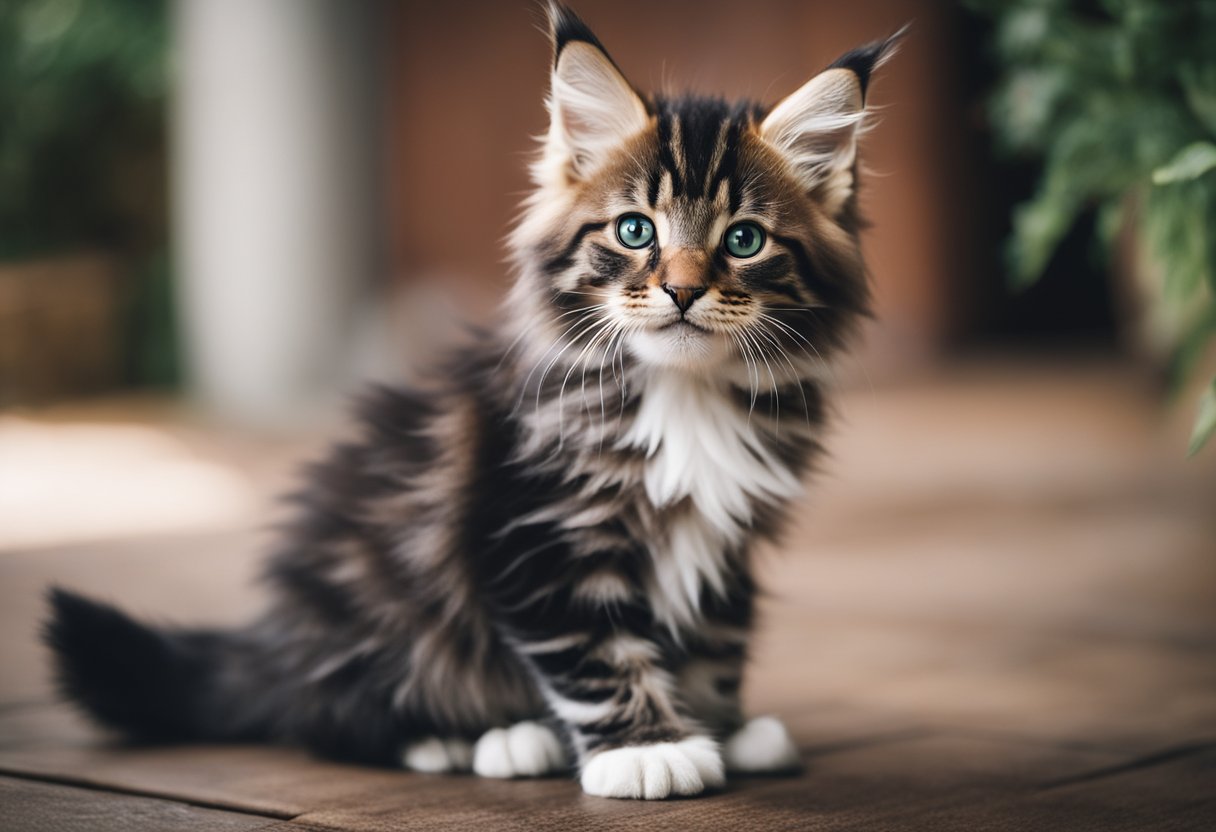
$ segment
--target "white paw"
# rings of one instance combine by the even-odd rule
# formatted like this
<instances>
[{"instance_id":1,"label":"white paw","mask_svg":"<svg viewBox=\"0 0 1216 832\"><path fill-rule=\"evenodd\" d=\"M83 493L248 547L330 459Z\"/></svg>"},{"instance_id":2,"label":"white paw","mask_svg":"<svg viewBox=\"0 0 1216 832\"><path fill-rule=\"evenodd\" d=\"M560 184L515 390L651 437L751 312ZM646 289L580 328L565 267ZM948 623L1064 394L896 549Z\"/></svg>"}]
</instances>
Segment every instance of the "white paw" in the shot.
<instances>
[{"instance_id":1,"label":"white paw","mask_svg":"<svg viewBox=\"0 0 1216 832\"><path fill-rule=\"evenodd\" d=\"M499 778L536 777L557 771L567 766L565 751L559 738L550 728L535 722L521 722L506 728L497 728L487 731L477 742L473 750L473 771L483 777Z\"/></svg>"},{"instance_id":2,"label":"white paw","mask_svg":"<svg viewBox=\"0 0 1216 832\"><path fill-rule=\"evenodd\" d=\"M581 778L582 788L589 794L605 797L640 799L662 799L670 796L695 795L706 789L720 788L725 782L722 758L715 742L707 737L696 736L677 742L625 747L599 752L585 764Z\"/></svg>"},{"instance_id":3,"label":"white paw","mask_svg":"<svg viewBox=\"0 0 1216 832\"><path fill-rule=\"evenodd\" d=\"M430 773L439 773L453 771L468 771L472 762L472 745L466 741L458 739L443 739L436 737L428 737L405 745L401 755L402 764L407 768L416 771Z\"/></svg>"},{"instance_id":4,"label":"white paw","mask_svg":"<svg viewBox=\"0 0 1216 832\"><path fill-rule=\"evenodd\" d=\"M798 768L800 764L799 753L782 722L774 717L764 716L752 719L728 738L723 747L723 754L728 770L734 772L751 773L790 771Z\"/></svg>"}]
</instances>

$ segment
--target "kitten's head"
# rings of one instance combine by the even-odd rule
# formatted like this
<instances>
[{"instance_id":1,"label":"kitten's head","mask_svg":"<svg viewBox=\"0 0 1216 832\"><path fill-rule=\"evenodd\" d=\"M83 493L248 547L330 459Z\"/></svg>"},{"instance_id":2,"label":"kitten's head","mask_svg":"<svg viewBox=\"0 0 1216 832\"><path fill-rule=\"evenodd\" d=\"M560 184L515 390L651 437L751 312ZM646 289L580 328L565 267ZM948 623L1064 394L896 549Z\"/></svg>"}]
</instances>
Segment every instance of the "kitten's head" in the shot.
<instances>
[{"instance_id":1,"label":"kitten's head","mask_svg":"<svg viewBox=\"0 0 1216 832\"><path fill-rule=\"evenodd\" d=\"M577 347L567 352L599 361L619 348L645 364L707 374L775 365L812 373L806 365L828 357L867 310L867 289L858 240L856 145L865 115L865 94L871 71L892 54L898 35L849 52L774 107L703 97L642 96L630 85L590 29L563 5L549 4L554 57L549 98L550 127L533 173L536 187L511 242L522 274L513 301L535 309L552 340Z\"/></svg>"}]
</instances>

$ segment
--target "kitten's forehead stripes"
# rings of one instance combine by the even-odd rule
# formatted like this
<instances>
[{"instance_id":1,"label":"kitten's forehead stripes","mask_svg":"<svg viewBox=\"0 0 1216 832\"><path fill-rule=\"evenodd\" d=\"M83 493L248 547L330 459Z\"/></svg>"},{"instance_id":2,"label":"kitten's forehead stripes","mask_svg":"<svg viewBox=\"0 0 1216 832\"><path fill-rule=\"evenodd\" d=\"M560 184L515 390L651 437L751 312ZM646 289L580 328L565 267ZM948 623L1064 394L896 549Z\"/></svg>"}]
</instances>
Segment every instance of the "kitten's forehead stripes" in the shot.
<instances>
[{"instance_id":1,"label":"kitten's forehead stripes","mask_svg":"<svg viewBox=\"0 0 1216 832\"><path fill-rule=\"evenodd\" d=\"M677 98L655 98L649 105L657 121L658 166L651 171L648 183L648 199L652 207L656 202L663 173L670 175L672 196L693 199L713 197L722 181L728 181L731 208L736 211L741 201L740 184L735 179L738 157L738 147L743 131L756 121L760 113L759 107L751 102L731 104L721 99L692 96Z\"/></svg>"},{"instance_id":2,"label":"kitten's forehead stripes","mask_svg":"<svg viewBox=\"0 0 1216 832\"><path fill-rule=\"evenodd\" d=\"M673 195L682 193L683 187L682 172L677 165L674 155L672 137L674 126L674 118L660 112L658 121L659 167L670 176Z\"/></svg>"}]
</instances>

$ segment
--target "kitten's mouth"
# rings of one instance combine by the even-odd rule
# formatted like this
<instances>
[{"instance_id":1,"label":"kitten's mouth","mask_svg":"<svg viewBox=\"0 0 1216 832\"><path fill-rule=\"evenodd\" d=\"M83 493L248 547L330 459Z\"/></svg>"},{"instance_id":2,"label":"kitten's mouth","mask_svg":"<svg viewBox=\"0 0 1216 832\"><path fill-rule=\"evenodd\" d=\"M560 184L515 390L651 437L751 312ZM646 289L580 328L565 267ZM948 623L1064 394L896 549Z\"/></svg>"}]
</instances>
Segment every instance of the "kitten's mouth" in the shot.
<instances>
[{"instance_id":1,"label":"kitten's mouth","mask_svg":"<svg viewBox=\"0 0 1216 832\"><path fill-rule=\"evenodd\" d=\"M678 332L689 332L693 331L705 334L711 334L711 330L690 321L686 318L681 318L661 327L660 330Z\"/></svg>"}]
</instances>

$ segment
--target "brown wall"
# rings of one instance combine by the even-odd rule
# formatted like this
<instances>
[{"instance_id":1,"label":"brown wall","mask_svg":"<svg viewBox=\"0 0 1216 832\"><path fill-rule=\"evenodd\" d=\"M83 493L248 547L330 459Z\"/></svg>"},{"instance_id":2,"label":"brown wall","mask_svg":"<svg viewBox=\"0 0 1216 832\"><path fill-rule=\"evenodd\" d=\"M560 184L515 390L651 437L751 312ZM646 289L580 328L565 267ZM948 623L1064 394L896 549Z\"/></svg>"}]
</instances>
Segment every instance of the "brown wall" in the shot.
<instances>
[{"instance_id":1,"label":"brown wall","mask_svg":"<svg viewBox=\"0 0 1216 832\"><path fill-rule=\"evenodd\" d=\"M641 88L669 87L752 96L769 103L790 92L842 52L912 20L915 26L902 51L873 84L871 102L883 109L879 125L866 140L862 157L871 169L863 202L874 225L865 245L874 276L880 321L870 336L870 370L900 365L932 353L952 330L964 302L961 259L953 254L946 232L966 234L953 197L958 115L952 103L952 6L927 1L857 0L847 3L804 0L642 2L638 0L579 0L573 7L592 26L631 80ZM495 295L504 283L502 236L527 185L525 164L535 136L546 128L543 104L549 57L537 3L501 2L409 2L390 5L390 212L394 266L401 279L433 279Z\"/></svg>"}]
</instances>

